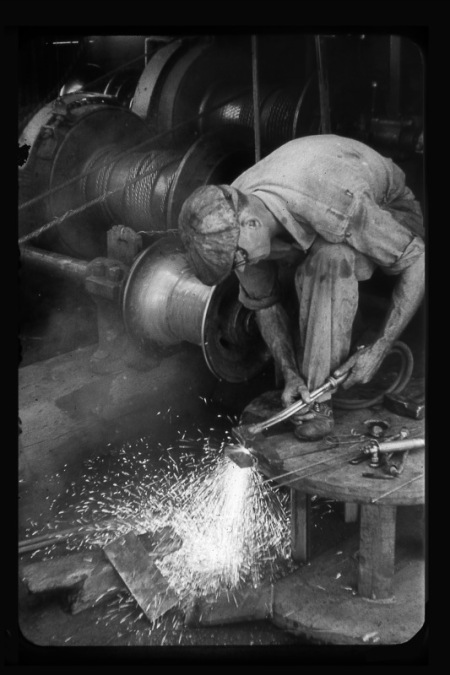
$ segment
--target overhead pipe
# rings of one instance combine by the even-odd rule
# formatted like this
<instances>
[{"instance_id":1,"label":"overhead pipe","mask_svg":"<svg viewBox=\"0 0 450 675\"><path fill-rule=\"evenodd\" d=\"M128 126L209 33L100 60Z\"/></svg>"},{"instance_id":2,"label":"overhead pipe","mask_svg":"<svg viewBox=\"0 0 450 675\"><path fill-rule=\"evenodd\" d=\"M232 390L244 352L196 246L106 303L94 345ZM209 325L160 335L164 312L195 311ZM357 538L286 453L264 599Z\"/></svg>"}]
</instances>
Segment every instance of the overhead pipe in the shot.
<instances>
[{"instance_id":1,"label":"overhead pipe","mask_svg":"<svg viewBox=\"0 0 450 675\"><path fill-rule=\"evenodd\" d=\"M320 107L321 119L321 134L327 134L331 132L330 113L328 80L326 70L326 58L325 45L320 36L315 36L316 51L318 71Z\"/></svg>"},{"instance_id":2,"label":"overhead pipe","mask_svg":"<svg viewBox=\"0 0 450 675\"><path fill-rule=\"evenodd\" d=\"M46 251L30 246L24 246L20 248L20 254L21 262L31 264L43 271L58 275L60 277L78 283L83 283L88 270L88 261L79 260L72 257L62 255L57 253Z\"/></svg>"},{"instance_id":3,"label":"overhead pipe","mask_svg":"<svg viewBox=\"0 0 450 675\"><path fill-rule=\"evenodd\" d=\"M259 97L258 65L257 42L257 37L253 34L251 37L252 51L252 80L253 102L254 128L255 150L255 164L261 159L261 141L260 120Z\"/></svg>"},{"instance_id":4,"label":"overhead pipe","mask_svg":"<svg viewBox=\"0 0 450 675\"><path fill-rule=\"evenodd\" d=\"M400 96L401 52L401 37L392 35L390 37L390 52L389 56L390 60L390 81L389 104L389 115L395 119L397 119L400 115Z\"/></svg>"}]
</instances>

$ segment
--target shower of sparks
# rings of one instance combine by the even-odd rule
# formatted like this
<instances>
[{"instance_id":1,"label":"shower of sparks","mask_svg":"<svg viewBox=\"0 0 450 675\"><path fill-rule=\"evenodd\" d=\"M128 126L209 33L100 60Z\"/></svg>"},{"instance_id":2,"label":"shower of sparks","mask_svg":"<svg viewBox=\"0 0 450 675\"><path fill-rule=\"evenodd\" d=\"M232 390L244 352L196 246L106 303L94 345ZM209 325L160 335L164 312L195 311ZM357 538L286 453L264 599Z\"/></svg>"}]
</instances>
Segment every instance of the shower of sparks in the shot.
<instances>
[{"instance_id":1,"label":"shower of sparks","mask_svg":"<svg viewBox=\"0 0 450 675\"><path fill-rule=\"evenodd\" d=\"M172 621L170 644L179 639L185 610L200 597L211 599L224 592L233 597L233 591L248 584L255 586L263 582L275 580L293 569L290 553L289 496L286 490L263 482L263 477L255 468L241 469L224 455L224 446L231 441L226 430L237 421L219 414L217 427L210 427L207 435L199 428L176 432L176 437L171 444L156 443L150 436L123 444L120 448L108 447L107 452L85 462L83 474L50 504L54 517L52 525L42 529L40 534L50 534L69 525L82 528L64 542L65 550L76 551L105 545L130 531L154 538L153 560L179 598L179 610L173 610L149 626L133 598L122 592L106 604L102 622L118 624L120 634L132 629L136 644L136 625L143 625L142 640ZM53 557L61 544L56 544L36 552L43 560ZM39 533L33 522L32 535Z\"/></svg>"},{"instance_id":2,"label":"shower of sparks","mask_svg":"<svg viewBox=\"0 0 450 675\"><path fill-rule=\"evenodd\" d=\"M244 584L251 583L256 587L264 579L273 579L280 570L280 564L289 561L289 534L286 504L276 489L267 488L258 472L253 469L241 469L220 453L203 471L197 472L189 486L184 486L182 498L172 520L172 526L183 542L181 548L164 557L158 565L161 571L178 594L182 603L187 605L199 596L214 596L224 591L232 591Z\"/></svg>"}]
</instances>

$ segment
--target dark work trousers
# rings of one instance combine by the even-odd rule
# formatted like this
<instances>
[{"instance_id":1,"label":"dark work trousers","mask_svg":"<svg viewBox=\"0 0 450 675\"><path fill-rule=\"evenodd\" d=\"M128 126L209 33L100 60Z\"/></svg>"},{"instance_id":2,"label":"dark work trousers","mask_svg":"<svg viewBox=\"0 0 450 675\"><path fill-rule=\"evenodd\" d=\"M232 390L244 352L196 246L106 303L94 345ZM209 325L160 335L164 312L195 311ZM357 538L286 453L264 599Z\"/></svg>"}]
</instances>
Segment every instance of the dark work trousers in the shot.
<instances>
[{"instance_id":1,"label":"dark work trousers","mask_svg":"<svg viewBox=\"0 0 450 675\"><path fill-rule=\"evenodd\" d=\"M362 253L345 244L329 243L318 236L312 246L305 261L297 269L295 278L296 290L299 301L300 352L298 365L310 391L319 387L348 358L351 344L353 324L358 306L358 282L369 279L376 267L375 263ZM412 234L424 235L422 212L418 202L409 196L407 199L399 199L383 209L385 213L409 229ZM379 217L380 211L378 206L369 202L366 206L366 217ZM331 394L325 394L318 401L331 399Z\"/></svg>"},{"instance_id":2,"label":"dark work trousers","mask_svg":"<svg viewBox=\"0 0 450 675\"><path fill-rule=\"evenodd\" d=\"M374 264L359 252L344 244L331 244L318 237L312 246L307 258L297 270L295 279L297 295L299 300L299 319L301 354L299 366L310 392L322 385L328 376L336 370L348 357L351 343L353 324L358 306L358 282L370 278L375 268ZM331 394L326 394L317 400L322 401L330 398Z\"/></svg>"}]
</instances>

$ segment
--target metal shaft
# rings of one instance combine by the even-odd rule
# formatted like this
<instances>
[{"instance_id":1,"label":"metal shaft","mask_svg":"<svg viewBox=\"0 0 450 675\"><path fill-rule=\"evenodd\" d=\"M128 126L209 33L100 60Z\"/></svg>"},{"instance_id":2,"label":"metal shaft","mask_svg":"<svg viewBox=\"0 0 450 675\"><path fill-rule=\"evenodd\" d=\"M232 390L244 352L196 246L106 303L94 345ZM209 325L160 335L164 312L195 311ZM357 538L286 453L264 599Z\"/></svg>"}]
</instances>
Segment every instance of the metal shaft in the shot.
<instances>
[{"instance_id":1,"label":"metal shaft","mask_svg":"<svg viewBox=\"0 0 450 675\"><path fill-rule=\"evenodd\" d=\"M421 448L425 446L425 439L421 438L416 439L407 439L383 443L379 443L378 451L386 453L393 452L402 451Z\"/></svg>"},{"instance_id":2,"label":"metal shaft","mask_svg":"<svg viewBox=\"0 0 450 675\"><path fill-rule=\"evenodd\" d=\"M42 270L58 275L66 279L70 279L76 282L82 283L86 275L89 261L81 260L29 246L22 246L20 249L21 260L26 263L30 263Z\"/></svg>"},{"instance_id":3,"label":"metal shaft","mask_svg":"<svg viewBox=\"0 0 450 675\"><path fill-rule=\"evenodd\" d=\"M255 163L261 159L261 144L260 121L259 98L258 66L257 41L257 36L253 34L251 38L252 54L252 74L253 96L254 127L255 151Z\"/></svg>"}]
</instances>

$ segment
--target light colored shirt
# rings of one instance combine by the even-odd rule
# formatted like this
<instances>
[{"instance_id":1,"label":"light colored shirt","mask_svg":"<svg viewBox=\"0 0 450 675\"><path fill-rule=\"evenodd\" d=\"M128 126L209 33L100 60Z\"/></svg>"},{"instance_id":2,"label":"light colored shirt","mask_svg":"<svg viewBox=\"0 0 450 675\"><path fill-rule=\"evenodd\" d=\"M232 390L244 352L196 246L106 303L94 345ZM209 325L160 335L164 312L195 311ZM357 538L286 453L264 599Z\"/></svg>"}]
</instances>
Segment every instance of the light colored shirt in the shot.
<instances>
[{"instance_id":1,"label":"light colored shirt","mask_svg":"<svg viewBox=\"0 0 450 675\"><path fill-rule=\"evenodd\" d=\"M293 245L306 252L318 236L330 243L349 245L370 261L372 268L379 266L388 274L399 274L423 254L423 223L421 209L412 192L405 184L405 173L390 159L384 157L371 148L358 141L333 135L305 136L288 142L248 169L233 182L232 186L247 194L253 194L259 198L285 229ZM270 258L255 265L247 265L243 271L236 271L241 286L240 301L252 310L267 307L278 301L276 265Z\"/></svg>"}]
</instances>

